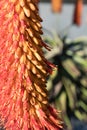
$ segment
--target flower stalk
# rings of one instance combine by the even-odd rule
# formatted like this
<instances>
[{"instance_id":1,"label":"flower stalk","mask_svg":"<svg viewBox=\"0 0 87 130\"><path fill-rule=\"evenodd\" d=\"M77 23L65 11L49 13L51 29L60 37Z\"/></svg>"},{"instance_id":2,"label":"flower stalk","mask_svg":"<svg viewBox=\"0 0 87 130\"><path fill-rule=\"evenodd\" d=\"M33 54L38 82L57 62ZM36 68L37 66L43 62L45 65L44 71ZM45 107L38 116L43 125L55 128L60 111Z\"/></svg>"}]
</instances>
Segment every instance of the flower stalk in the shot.
<instances>
[{"instance_id":1,"label":"flower stalk","mask_svg":"<svg viewBox=\"0 0 87 130\"><path fill-rule=\"evenodd\" d=\"M49 50L50 49L42 40L41 36L42 32L41 27L42 29L40 22L43 20L39 17L38 10L36 0L1 0L0 3L0 116L5 129L8 130L61 130L63 129L62 122L58 115L59 113L53 108L49 105L48 100L46 86L46 79L50 72L51 73L54 66L45 59L42 49L42 47L44 47Z\"/></svg>"}]
</instances>

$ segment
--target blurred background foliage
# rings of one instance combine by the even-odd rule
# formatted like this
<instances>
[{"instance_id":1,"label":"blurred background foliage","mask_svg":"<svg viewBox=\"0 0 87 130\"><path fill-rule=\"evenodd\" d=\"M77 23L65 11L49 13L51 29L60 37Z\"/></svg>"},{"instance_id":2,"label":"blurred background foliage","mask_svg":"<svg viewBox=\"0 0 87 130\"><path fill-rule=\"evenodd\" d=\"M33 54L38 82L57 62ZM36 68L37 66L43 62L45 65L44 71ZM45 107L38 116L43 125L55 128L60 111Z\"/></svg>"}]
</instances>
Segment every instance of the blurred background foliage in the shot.
<instances>
[{"instance_id":1,"label":"blurred background foliage","mask_svg":"<svg viewBox=\"0 0 87 130\"><path fill-rule=\"evenodd\" d=\"M48 86L49 94L49 102L55 105L57 108L58 109L62 110L63 117L66 124L68 124L68 129L72 129L71 123L70 119L73 117L77 118L80 120L82 120L87 121L87 37L81 37L74 40L71 40L69 39L65 36L61 38L57 33L53 34L53 38L48 36L49 37L45 37L43 36L44 41L49 44L52 48L52 50L51 52L45 51L45 54L46 58L56 65L57 65L57 69L53 70L53 72L51 76L49 76L47 86Z\"/></svg>"},{"instance_id":2,"label":"blurred background foliage","mask_svg":"<svg viewBox=\"0 0 87 130\"><path fill-rule=\"evenodd\" d=\"M79 27L82 23L82 18L84 5L82 4L86 2L86 1L81 0L77 0L71 1L73 0L67 1L69 0L62 1L64 0L59 0L59 1L59 5L62 7L56 6L55 7L56 4L55 3L58 2L58 0L51 0L52 4L51 3L52 6L51 11L58 13L60 13L62 12L62 8L63 2L67 2L68 3L73 2L75 6L72 20L72 23L67 27L61 31L60 32L56 32L56 30L52 31L52 29L48 30L47 28L43 28L44 33L43 37L42 35L44 41L52 48L51 51L48 51L44 50L45 56L45 57L57 66L57 68L53 70L53 71L52 75L48 77L47 89L49 90L49 102L54 105L57 109L62 111L62 116L64 120L68 130L72 130L73 127L71 122L72 118L77 119L81 121L83 121L87 123L87 36L81 36L77 38L73 39L70 39L68 34L70 29L75 25ZM42 2L46 1L45 2L50 1L41 0Z\"/></svg>"}]
</instances>

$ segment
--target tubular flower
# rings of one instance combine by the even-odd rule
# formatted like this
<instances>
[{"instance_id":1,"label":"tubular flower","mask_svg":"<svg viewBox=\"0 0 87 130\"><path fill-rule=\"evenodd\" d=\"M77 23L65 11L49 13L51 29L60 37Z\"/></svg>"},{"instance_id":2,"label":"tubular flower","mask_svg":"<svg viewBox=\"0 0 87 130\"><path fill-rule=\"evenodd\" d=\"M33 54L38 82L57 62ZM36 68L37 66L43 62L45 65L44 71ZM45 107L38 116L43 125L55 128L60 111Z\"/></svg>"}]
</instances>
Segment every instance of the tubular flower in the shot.
<instances>
[{"instance_id":1,"label":"tubular flower","mask_svg":"<svg viewBox=\"0 0 87 130\"><path fill-rule=\"evenodd\" d=\"M80 24L81 26L81 20L83 7L83 0L77 0L76 3L74 12L74 16L73 23L79 26Z\"/></svg>"},{"instance_id":2,"label":"tubular flower","mask_svg":"<svg viewBox=\"0 0 87 130\"><path fill-rule=\"evenodd\" d=\"M51 0L52 2L52 8L53 12L61 12L62 8L62 0Z\"/></svg>"},{"instance_id":3,"label":"tubular flower","mask_svg":"<svg viewBox=\"0 0 87 130\"><path fill-rule=\"evenodd\" d=\"M38 14L37 2L36 4L35 1L37 0L0 0L0 117L4 126L5 130L58 130L63 129L61 120L58 116L58 112L53 108L49 105L47 96L46 83L46 79L48 74L52 71L52 67L53 65L47 61L44 57L42 49L43 46L49 50L49 47L44 44L42 40L40 35L42 34L40 21L41 22L42 21Z\"/></svg>"}]
</instances>

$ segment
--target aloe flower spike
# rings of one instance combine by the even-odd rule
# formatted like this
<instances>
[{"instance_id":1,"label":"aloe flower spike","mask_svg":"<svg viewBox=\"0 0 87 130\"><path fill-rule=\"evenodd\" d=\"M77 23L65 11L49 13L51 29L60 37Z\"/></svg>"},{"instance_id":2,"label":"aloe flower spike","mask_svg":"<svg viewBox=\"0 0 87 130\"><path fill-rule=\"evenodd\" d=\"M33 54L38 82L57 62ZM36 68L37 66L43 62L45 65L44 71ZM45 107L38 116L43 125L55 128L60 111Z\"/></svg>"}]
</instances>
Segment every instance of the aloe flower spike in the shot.
<instances>
[{"instance_id":1,"label":"aloe flower spike","mask_svg":"<svg viewBox=\"0 0 87 130\"><path fill-rule=\"evenodd\" d=\"M43 54L42 48L43 46L49 49L49 47L45 45L40 36L42 34L41 25L40 23L42 20L39 16L38 12L37 3L34 2L37 0L0 0L0 117L4 126L5 130L62 130L63 128L61 119L58 116L59 112L58 112L53 108L49 105L47 95L46 84L46 80L47 76L52 70L53 65L46 60Z\"/></svg>"},{"instance_id":2,"label":"aloe flower spike","mask_svg":"<svg viewBox=\"0 0 87 130\"><path fill-rule=\"evenodd\" d=\"M52 6L52 11L56 13L58 12L59 14L62 10L62 0L51 0Z\"/></svg>"},{"instance_id":3,"label":"aloe flower spike","mask_svg":"<svg viewBox=\"0 0 87 130\"><path fill-rule=\"evenodd\" d=\"M83 6L83 0L76 0L76 2L74 12L73 24L77 24L75 25L80 26L82 22L82 18Z\"/></svg>"}]
</instances>

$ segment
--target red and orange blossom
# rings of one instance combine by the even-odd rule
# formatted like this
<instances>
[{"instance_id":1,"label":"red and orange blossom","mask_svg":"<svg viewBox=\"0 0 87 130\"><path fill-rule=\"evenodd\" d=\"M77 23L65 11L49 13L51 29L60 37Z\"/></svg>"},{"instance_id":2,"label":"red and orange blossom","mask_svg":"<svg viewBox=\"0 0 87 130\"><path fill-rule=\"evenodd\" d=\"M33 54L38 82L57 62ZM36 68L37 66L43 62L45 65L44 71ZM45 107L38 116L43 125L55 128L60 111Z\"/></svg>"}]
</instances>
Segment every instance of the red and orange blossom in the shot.
<instances>
[{"instance_id":1,"label":"red and orange blossom","mask_svg":"<svg viewBox=\"0 0 87 130\"><path fill-rule=\"evenodd\" d=\"M43 54L42 47L49 49L49 47L45 45L40 36L42 33L41 26L40 22L42 21L38 14L37 2L36 4L35 1L37 0L0 0L0 116L5 129L8 130L59 130L63 129L61 120L58 116L58 112L53 108L49 105L47 95L46 84L46 80L47 76L52 70L52 64L49 63L45 58Z\"/></svg>"}]
</instances>

